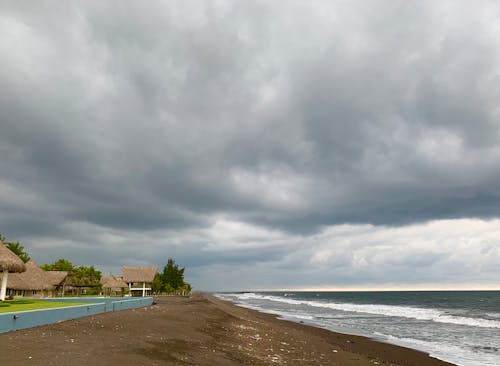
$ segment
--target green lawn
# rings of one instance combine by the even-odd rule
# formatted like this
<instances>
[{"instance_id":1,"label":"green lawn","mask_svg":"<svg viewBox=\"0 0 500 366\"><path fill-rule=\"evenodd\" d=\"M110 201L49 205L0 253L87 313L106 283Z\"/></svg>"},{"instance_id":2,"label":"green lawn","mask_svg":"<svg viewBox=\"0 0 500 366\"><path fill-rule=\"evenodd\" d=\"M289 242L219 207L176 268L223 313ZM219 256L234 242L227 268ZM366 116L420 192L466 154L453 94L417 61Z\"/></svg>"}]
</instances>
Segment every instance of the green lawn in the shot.
<instances>
[{"instance_id":1,"label":"green lawn","mask_svg":"<svg viewBox=\"0 0 500 366\"><path fill-rule=\"evenodd\" d=\"M0 313L10 312L14 312L30 310L34 310L54 308L81 305L87 305L90 303L62 302L52 302L39 300L25 299L18 300L11 300L0 302Z\"/></svg>"}]
</instances>

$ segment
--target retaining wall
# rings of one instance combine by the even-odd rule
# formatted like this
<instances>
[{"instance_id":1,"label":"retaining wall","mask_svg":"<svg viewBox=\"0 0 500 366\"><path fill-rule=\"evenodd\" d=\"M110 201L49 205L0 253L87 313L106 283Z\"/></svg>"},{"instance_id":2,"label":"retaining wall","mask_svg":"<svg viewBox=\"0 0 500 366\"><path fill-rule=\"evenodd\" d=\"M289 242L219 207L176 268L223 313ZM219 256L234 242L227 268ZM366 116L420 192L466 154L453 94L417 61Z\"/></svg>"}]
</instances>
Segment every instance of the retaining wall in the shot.
<instances>
[{"instance_id":1,"label":"retaining wall","mask_svg":"<svg viewBox=\"0 0 500 366\"><path fill-rule=\"evenodd\" d=\"M112 305L112 309L106 311L116 311L125 310L144 307L152 305L153 301L153 297L146 297L142 298L135 298L124 300L113 301L111 304Z\"/></svg>"},{"instance_id":2,"label":"retaining wall","mask_svg":"<svg viewBox=\"0 0 500 366\"><path fill-rule=\"evenodd\" d=\"M68 298L42 299L46 301L75 302L89 302L85 305L77 305L69 307L25 311L4 313L0 313L0 333L43 325L51 324L60 321L78 318L113 311L117 311L143 307L152 305L153 301L152 297L130 298L117 300L116 298Z\"/></svg>"},{"instance_id":3,"label":"retaining wall","mask_svg":"<svg viewBox=\"0 0 500 366\"><path fill-rule=\"evenodd\" d=\"M41 299L45 301L56 302L74 302L105 303L105 312L123 310L148 306L152 305L153 301L153 297L88 297L76 298L73 297L69 298L59 298Z\"/></svg>"}]
</instances>

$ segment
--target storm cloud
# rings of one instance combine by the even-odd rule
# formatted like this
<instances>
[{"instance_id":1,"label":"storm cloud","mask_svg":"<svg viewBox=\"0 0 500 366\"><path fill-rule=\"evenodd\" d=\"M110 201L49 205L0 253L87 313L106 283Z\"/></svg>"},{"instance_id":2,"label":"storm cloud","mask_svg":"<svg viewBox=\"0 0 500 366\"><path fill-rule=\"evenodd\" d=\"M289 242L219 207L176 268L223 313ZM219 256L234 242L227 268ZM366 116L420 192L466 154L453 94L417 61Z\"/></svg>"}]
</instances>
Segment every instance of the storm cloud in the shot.
<instances>
[{"instance_id":1,"label":"storm cloud","mask_svg":"<svg viewBox=\"0 0 500 366\"><path fill-rule=\"evenodd\" d=\"M187 276L200 289L435 284L492 284L500 272L489 264L500 255L490 234L498 231L500 211L500 7L495 1L376 1L263 2L200 1L100 2L2 1L0 12L0 232L13 240L20 240L41 264L64 256L79 264L95 264L104 271L116 270L120 264L163 264L170 255L188 267ZM242 273L239 284L230 273ZM387 250L397 254L397 264ZM443 232L455 238L452 244Z\"/></svg>"}]
</instances>

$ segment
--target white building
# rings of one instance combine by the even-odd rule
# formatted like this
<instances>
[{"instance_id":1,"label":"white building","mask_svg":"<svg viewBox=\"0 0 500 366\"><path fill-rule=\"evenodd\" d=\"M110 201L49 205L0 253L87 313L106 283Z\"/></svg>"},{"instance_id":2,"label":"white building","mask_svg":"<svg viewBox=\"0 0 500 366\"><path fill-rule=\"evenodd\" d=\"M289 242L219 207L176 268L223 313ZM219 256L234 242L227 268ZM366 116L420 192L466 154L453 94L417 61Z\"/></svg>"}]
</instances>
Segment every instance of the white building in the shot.
<instances>
[{"instance_id":1,"label":"white building","mask_svg":"<svg viewBox=\"0 0 500 366\"><path fill-rule=\"evenodd\" d=\"M146 266L138 267L126 266L122 266L121 269L123 276L123 281L128 284L129 289L129 293L133 296L146 296L151 294L151 290L153 281L158 269L158 266Z\"/></svg>"}]
</instances>

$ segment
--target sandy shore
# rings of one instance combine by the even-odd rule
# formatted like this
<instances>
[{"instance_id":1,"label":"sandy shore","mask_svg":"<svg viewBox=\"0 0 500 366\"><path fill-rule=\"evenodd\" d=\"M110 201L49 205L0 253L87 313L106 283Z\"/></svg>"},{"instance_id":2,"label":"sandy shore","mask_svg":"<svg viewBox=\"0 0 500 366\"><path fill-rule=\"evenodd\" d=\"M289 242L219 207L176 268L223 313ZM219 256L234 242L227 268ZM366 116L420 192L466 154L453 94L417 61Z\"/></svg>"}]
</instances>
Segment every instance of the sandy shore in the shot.
<instances>
[{"instance_id":1,"label":"sandy shore","mask_svg":"<svg viewBox=\"0 0 500 366\"><path fill-rule=\"evenodd\" d=\"M188 298L158 298L152 307L105 314L63 322L56 324L7 333L0 334L0 365L7 365L173 365L268 365L275 364L298 365L316 365L363 366L367 365L436 366L452 365L435 359L421 352L374 341L366 338L335 333L320 329L277 319L273 316L238 307L207 295L198 294Z\"/></svg>"}]
</instances>

